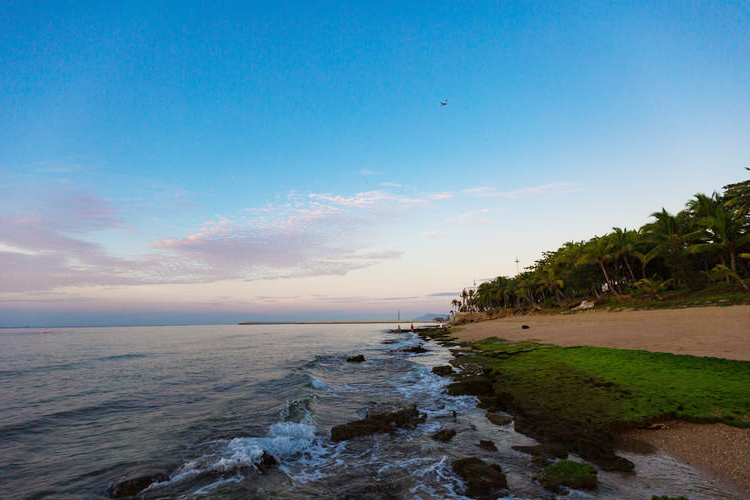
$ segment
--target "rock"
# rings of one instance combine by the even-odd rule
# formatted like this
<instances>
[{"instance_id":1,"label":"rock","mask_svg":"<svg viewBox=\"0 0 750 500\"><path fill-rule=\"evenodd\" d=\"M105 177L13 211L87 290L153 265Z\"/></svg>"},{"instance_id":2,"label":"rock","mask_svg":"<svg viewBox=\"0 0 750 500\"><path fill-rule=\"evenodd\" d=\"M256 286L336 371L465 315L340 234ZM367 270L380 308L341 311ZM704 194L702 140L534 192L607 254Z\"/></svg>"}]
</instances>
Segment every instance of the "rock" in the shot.
<instances>
[{"instance_id":1,"label":"rock","mask_svg":"<svg viewBox=\"0 0 750 500\"><path fill-rule=\"evenodd\" d=\"M444 430L440 430L431 436L433 440L446 442L453 438L456 434L456 431L453 429L448 429Z\"/></svg>"},{"instance_id":2,"label":"rock","mask_svg":"<svg viewBox=\"0 0 750 500\"><path fill-rule=\"evenodd\" d=\"M271 455L265 451L264 451L262 455L259 463L255 464L258 470L262 472L266 471L269 468L278 464L277 460Z\"/></svg>"},{"instance_id":3,"label":"rock","mask_svg":"<svg viewBox=\"0 0 750 500\"><path fill-rule=\"evenodd\" d=\"M528 325L523 324L521 328L524 329L528 329L531 327Z\"/></svg>"},{"instance_id":4,"label":"rock","mask_svg":"<svg viewBox=\"0 0 750 500\"><path fill-rule=\"evenodd\" d=\"M564 459L568 457L568 450L562 444L548 443L530 446L511 446L514 450L530 454L534 457L541 457L549 459L556 458Z\"/></svg>"},{"instance_id":5,"label":"rock","mask_svg":"<svg viewBox=\"0 0 750 500\"><path fill-rule=\"evenodd\" d=\"M135 496L135 495L149 487L152 483L166 481L168 478L168 474L161 472L154 472L142 475L121 481L112 486L109 490L109 496L112 498L122 498Z\"/></svg>"},{"instance_id":6,"label":"rock","mask_svg":"<svg viewBox=\"0 0 750 500\"><path fill-rule=\"evenodd\" d=\"M562 460L548 467L543 471L540 482L543 487L552 491L558 491L560 486L565 486L576 489L594 489L597 485L597 472L595 468L588 464L567 460Z\"/></svg>"},{"instance_id":7,"label":"rock","mask_svg":"<svg viewBox=\"0 0 750 500\"><path fill-rule=\"evenodd\" d=\"M501 425L506 425L512 422L512 417L495 413L487 412L486 417L489 421L496 425L503 426Z\"/></svg>"},{"instance_id":8,"label":"rock","mask_svg":"<svg viewBox=\"0 0 750 500\"><path fill-rule=\"evenodd\" d=\"M358 363L366 361L364 355L361 354L353 356L349 357L348 357L346 361L349 362L354 362Z\"/></svg>"},{"instance_id":9,"label":"rock","mask_svg":"<svg viewBox=\"0 0 750 500\"><path fill-rule=\"evenodd\" d=\"M497 448L493 441L487 440L480 440L478 446L483 449L490 451L497 451Z\"/></svg>"},{"instance_id":10,"label":"rock","mask_svg":"<svg viewBox=\"0 0 750 500\"><path fill-rule=\"evenodd\" d=\"M343 492L333 497L336 500L398 500L402 498L401 493L390 482L379 482L373 478L371 484L363 485L355 484L349 487Z\"/></svg>"},{"instance_id":11,"label":"rock","mask_svg":"<svg viewBox=\"0 0 750 500\"><path fill-rule=\"evenodd\" d=\"M440 376L446 376L450 375L454 373L452 367L448 365L443 365L445 366L439 366L432 368L432 372Z\"/></svg>"},{"instance_id":12,"label":"rock","mask_svg":"<svg viewBox=\"0 0 750 500\"><path fill-rule=\"evenodd\" d=\"M404 427L411 428L425 421L426 415L419 413L415 405L410 406L393 412L373 412L363 419L336 426L331 429L331 439L336 442L370 434L390 432L394 429Z\"/></svg>"},{"instance_id":13,"label":"rock","mask_svg":"<svg viewBox=\"0 0 750 500\"><path fill-rule=\"evenodd\" d=\"M507 490L507 483L505 475L499 465L495 464L489 464L475 457L469 457L453 461L451 465L454 472L462 478L467 484L467 489L464 495L481 500L493 500L500 496L503 490Z\"/></svg>"},{"instance_id":14,"label":"rock","mask_svg":"<svg viewBox=\"0 0 750 500\"><path fill-rule=\"evenodd\" d=\"M466 377L447 386L448 393L451 395L462 395L485 396L492 395L493 391L492 385L486 378L479 376L475 376L471 377Z\"/></svg>"},{"instance_id":15,"label":"rock","mask_svg":"<svg viewBox=\"0 0 750 500\"><path fill-rule=\"evenodd\" d=\"M429 352L429 351L420 345L416 346L414 346L407 348L401 349L401 352L410 353L416 353L416 354Z\"/></svg>"}]
</instances>

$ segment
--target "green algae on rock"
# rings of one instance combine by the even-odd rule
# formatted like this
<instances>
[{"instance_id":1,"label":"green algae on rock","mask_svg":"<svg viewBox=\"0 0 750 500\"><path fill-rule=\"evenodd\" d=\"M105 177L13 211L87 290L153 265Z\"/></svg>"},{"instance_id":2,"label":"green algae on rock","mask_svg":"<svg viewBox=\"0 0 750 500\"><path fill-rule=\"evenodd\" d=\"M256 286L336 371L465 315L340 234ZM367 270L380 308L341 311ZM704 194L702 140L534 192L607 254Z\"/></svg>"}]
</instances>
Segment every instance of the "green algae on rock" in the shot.
<instances>
[{"instance_id":1,"label":"green algae on rock","mask_svg":"<svg viewBox=\"0 0 750 500\"><path fill-rule=\"evenodd\" d=\"M512 422L512 417L505 415L490 412L486 412L486 417L489 421L496 425L501 426L506 425Z\"/></svg>"},{"instance_id":2,"label":"green algae on rock","mask_svg":"<svg viewBox=\"0 0 750 500\"><path fill-rule=\"evenodd\" d=\"M447 429L438 431L431 436L433 440L446 442L453 438L456 434L456 431L453 429Z\"/></svg>"},{"instance_id":3,"label":"green algae on rock","mask_svg":"<svg viewBox=\"0 0 750 500\"><path fill-rule=\"evenodd\" d=\"M477 446L485 450L490 451L496 451L498 450L494 442L490 440L480 440Z\"/></svg>"},{"instance_id":4,"label":"green algae on rock","mask_svg":"<svg viewBox=\"0 0 750 500\"><path fill-rule=\"evenodd\" d=\"M441 366L437 366L432 369L432 372L440 376L446 376L450 375L454 373L453 369L454 368L449 365L445 365Z\"/></svg>"},{"instance_id":5,"label":"green algae on rock","mask_svg":"<svg viewBox=\"0 0 750 500\"><path fill-rule=\"evenodd\" d=\"M467 489L464 495L481 500L493 500L497 498L503 490L507 490L507 481L504 473L499 465L495 464L489 464L478 458L474 457L469 457L453 461L451 465L454 472L462 478L467 484Z\"/></svg>"},{"instance_id":6,"label":"green algae on rock","mask_svg":"<svg viewBox=\"0 0 750 500\"><path fill-rule=\"evenodd\" d=\"M363 419L335 426L331 429L331 440L336 442L350 439L355 437L379 433L385 433L390 432L398 428L412 428L425 421L426 415L419 413L415 404L411 406L390 412L378 412L370 414Z\"/></svg>"},{"instance_id":7,"label":"green algae on rock","mask_svg":"<svg viewBox=\"0 0 750 500\"><path fill-rule=\"evenodd\" d=\"M596 488L597 484L597 471L593 466L583 463L570 460L562 460L552 465L545 468L540 479L542 486L552 491L557 491L561 485L576 489L584 489L588 490Z\"/></svg>"}]
</instances>

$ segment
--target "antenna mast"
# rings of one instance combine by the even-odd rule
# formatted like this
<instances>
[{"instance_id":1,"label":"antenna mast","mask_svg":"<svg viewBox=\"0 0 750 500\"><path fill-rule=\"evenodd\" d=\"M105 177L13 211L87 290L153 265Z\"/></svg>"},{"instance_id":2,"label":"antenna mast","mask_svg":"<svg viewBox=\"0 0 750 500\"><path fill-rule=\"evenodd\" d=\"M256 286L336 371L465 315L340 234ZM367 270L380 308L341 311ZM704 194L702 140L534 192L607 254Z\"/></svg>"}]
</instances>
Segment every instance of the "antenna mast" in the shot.
<instances>
[{"instance_id":1,"label":"antenna mast","mask_svg":"<svg viewBox=\"0 0 750 500\"><path fill-rule=\"evenodd\" d=\"M519 273L519 267L518 265L520 261L519 262L518 256L516 256L515 263L516 263L517 271L517 276Z\"/></svg>"}]
</instances>

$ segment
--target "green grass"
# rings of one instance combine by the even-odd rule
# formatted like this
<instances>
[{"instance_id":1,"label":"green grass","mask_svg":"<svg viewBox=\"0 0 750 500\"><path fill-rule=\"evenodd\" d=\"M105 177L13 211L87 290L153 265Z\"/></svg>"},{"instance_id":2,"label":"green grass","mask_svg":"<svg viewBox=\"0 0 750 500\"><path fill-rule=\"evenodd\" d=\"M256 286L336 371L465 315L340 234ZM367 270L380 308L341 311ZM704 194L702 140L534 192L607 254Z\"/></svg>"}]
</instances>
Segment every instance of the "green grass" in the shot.
<instances>
[{"instance_id":1,"label":"green grass","mask_svg":"<svg viewBox=\"0 0 750 500\"><path fill-rule=\"evenodd\" d=\"M526 342L511 344L498 339L488 339L474 344L486 352L479 357L490 369L497 390L510 393L518 407L530 409L537 408L560 418L600 428L632 427L639 424L671 418L700 422L720 422L739 427L750 427L750 362L638 351L590 347L565 348Z\"/></svg>"}]
</instances>

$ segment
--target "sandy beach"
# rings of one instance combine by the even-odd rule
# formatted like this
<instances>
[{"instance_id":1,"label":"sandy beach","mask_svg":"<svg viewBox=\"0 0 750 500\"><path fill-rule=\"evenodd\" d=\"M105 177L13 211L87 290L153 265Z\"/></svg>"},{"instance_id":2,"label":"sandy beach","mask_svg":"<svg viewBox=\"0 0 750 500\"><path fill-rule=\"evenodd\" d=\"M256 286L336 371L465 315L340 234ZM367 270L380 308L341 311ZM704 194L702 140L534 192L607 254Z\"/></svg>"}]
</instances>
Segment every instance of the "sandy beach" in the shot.
<instances>
[{"instance_id":1,"label":"sandy beach","mask_svg":"<svg viewBox=\"0 0 750 500\"><path fill-rule=\"evenodd\" d=\"M494 336L511 341L531 340L563 346L593 346L643 350L750 361L750 306L741 305L726 307L706 307L683 309L611 312L605 311L593 311L556 315L527 315L462 325L455 335L460 341L472 341ZM732 485L745 495L750 496L750 430L718 424L695 424L683 422L673 422L658 429L634 431L625 436L647 442L664 450L676 458L705 472L707 477ZM529 325L529 329L522 329L522 325Z\"/></svg>"},{"instance_id":2,"label":"sandy beach","mask_svg":"<svg viewBox=\"0 0 750 500\"><path fill-rule=\"evenodd\" d=\"M531 340L563 346L576 346L580 345L645 350L750 361L750 304L724 307L701 307L682 309L611 312L607 311L588 311L569 314L536 314L506 318L462 325L456 336L461 341L473 341L494 336L511 341ZM522 325L528 325L530 329L522 329Z\"/></svg>"}]
</instances>

